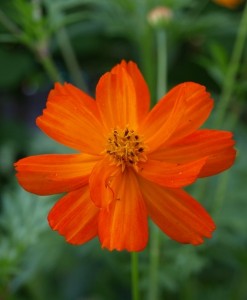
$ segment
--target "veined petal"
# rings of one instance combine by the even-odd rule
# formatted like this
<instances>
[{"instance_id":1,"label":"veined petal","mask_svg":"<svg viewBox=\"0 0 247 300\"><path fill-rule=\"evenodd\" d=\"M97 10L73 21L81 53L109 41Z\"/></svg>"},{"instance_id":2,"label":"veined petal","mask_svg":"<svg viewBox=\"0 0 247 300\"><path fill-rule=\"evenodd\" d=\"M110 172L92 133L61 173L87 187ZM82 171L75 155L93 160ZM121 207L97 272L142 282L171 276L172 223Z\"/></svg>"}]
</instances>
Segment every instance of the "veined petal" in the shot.
<instances>
[{"instance_id":1,"label":"veined petal","mask_svg":"<svg viewBox=\"0 0 247 300\"><path fill-rule=\"evenodd\" d=\"M76 154L66 155L62 154L58 155L53 154L49 155L44 155L32 156L25 158L19 160L15 165L17 172L17 178L21 186L29 192L40 195L48 195L71 191L83 186L88 183L89 177L95 164L97 163L98 157L85 154Z\"/></svg>"},{"instance_id":2,"label":"veined petal","mask_svg":"<svg viewBox=\"0 0 247 300\"><path fill-rule=\"evenodd\" d=\"M55 140L65 145L78 150L93 154L98 154L103 151L104 143L104 138L102 134L103 126L100 122L100 116L95 101L90 97L69 83L62 85L56 82L55 89L50 92L47 103L47 108L43 111L43 115L37 118L37 124L41 130Z\"/></svg>"},{"instance_id":3,"label":"veined petal","mask_svg":"<svg viewBox=\"0 0 247 300\"><path fill-rule=\"evenodd\" d=\"M235 143L232 137L232 133L227 131L212 130L202 129L203 130L198 130L190 135L174 143L168 143L150 154L151 159L164 161L173 163L177 163L182 164L194 161L202 158L207 156L207 160L200 172L199 177L202 177L214 175L227 169L234 163L236 152L233 147Z\"/></svg>"},{"instance_id":4,"label":"veined petal","mask_svg":"<svg viewBox=\"0 0 247 300\"><path fill-rule=\"evenodd\" d=\"M92 200L97 207L107 207L112 200L116 199L116 192L121 181L122 176L121 167L117 167L116 165L111 163L107 157L97 163L94 168L90 176L89 181L90 195Z\"/></svg>"},{"instance_id":5,"label":"veined petal","mask_svg":"<svg viewBox=\"0 0 247 300\"><path fill-rule=\"evenodd\" d=\"M236 150L233 148L228 148L223 151L210 156L207 161L207 163L203 167L200 172L199 177L206 177L214 175L224 171L230 168L233 164L235 160L236 156Z\"/></svg>"},{"instance_id":6,"label":"veined petal","mask_svg":"<svg viewBox=\"0 0 247 300\"><path fill-rule=\"evenodd\" d=\"M205 87L196 83L190 82L185 84L185 88L186 110L183 117L180 123L176 130L170 138L173 141L178 140L192 133L204 124L204 123L208 118L210 114L213 107L213 101L209 93L207 92Z\"/></svg>"},{"instance_id":7,"label":"veined petal","mask_svg":"<svg viewBox=\"0 0 247 300\"><path fill-rule=\"evenodd\" d=\"M202 158L202 159L183 164L175 163L169 163L161 161L153 160L148 160L147 162L139 164L139 175L151 181L163 186L173 188L183 187L193 183L197 178L199 174L207 159L208 158Z\"/></svg>"},{"instance_id":8,"label":"veined petal","mask_svg":"<svg viewBox=\"0 0 247 300\"><path fill-rule=\"evenodd\" d=\"M153 151L170 139L174 141L179 139L193 132L203 124L210 114L213 104L209 94L206 91L204 86L191 82L187 82L178 85L171 90L168 94L164 96L146 117L141 127L141 131L145 136L145 138L151 152Z\"/></svg>"},{"instance_id":9,"label":"veined petal","mask_svg":"<svg viewBox=\"0 0 247 300\"><path fill-rule=\"evenodd\" d=\"M103 121L105 125L106 129L110 130L116 127L125 128L127 124L133 129L135 129L137 125L137 114L136 93L133 81L132 80L126 69L119 65L117 65L112 71L105 74L101 77L98 83L96 90L96 102L98 106Z\"/></svg>"},{"instance_id":10,"label":"veined petal","mask_svg":"<svg viewBox=\"0 0 247 300\"><path fill-rule=\"evenodd\" d=\"M179 85L172 90L162 99L157 103L144 120L139 129L140 133L144 136L145 142L148 146L149 152L153 151L166 141L169 138L179 125L181 120L182 119L186 108L186 104L184 98L185 89L183 85Z\"/></svg>"},{"instance_id":11,"label":"veined petal","mask_svg":"<svg viewBox=\"0 0 247 300\"><path fill-rule=\"evenodd\" d=\"M204 208L199 203L183 190L179 189L168 189L146 181L141 180L141 189L147 206L148 212L153 221L159 226L161 230L167 234L171 238L181 243L187 243L197 245L203 243L203 237L210 238L212 233L216 229L214 222Z\"/></svg>"},{"instance_id":12,"label":"veined petal","mask_svg":"<svg viewBox=\"0 0 247 300\"><path fill-rule=\"evenodd\" d=\"M147 114L149 110L150 106L150 95L148 87L146 82L141 73L139 69L135 63L131 61L127 63L123 60L120 65L122 67L126 69L132 80L134 84L136 95L137 116L139 121L141 121ZM113 73L115 68L112 69Z\"/></svg>"},{"instance_id":13,"label":"veined petal","mask_svg":"<svg viewBox=\"0 0 247 300\"><path fill-rule=\"evenodd\" d=\"M122 179L122 183L117 192L117 200L111 202L109 206L106 208L101 209L99 217L99 237L102 247L111 250L115 250L140 251L144 249L147 243L148 237L148 231L147 212L139 187L136 176L132 170L126 169L123 174Z\"/></svg>"},{"instance_id":14,"label":"veined petal","mask_svg":"<svg viewBox=\"0 0 247 300\"><path fill-rule=\"evenodd\" d=\"M48 216L49 224L53 230L57 230L59 233L65 237L66 241L72 244L82 244L87 242L96 236L98 232L98 216L99 210L94 205L90 199L88 186L69 193L60 199L54 206L51 210Z\"/></svg>"}]
</instances>

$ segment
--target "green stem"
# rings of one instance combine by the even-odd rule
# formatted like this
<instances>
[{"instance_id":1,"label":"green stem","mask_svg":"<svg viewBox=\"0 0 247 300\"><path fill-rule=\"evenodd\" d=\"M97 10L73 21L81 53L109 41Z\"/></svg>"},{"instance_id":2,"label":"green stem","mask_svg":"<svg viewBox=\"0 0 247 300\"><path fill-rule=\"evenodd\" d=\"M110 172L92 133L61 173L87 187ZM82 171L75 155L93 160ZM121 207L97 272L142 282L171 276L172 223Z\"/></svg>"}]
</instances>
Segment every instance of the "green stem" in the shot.
<instances>
[{"instance_id":1,"label":"green stem","mask_svg":"<svg viewBox=\"0 0 247 300\"><path fill-rule=\"evenodd\" d=\"M228 171L223 173L219 178L216 189L215 193L215 197L213 201L212 213L215 214L220 211L221 208L225 198L228 187L228 183L230 179L230 172ZM241 107L236 107L235 110L231 111L230 116L228 119L228 126L226 126L232 130L236 125L238 120L239 114L240 110L241 112Z\"/></svg>"},{"instance_id":2,"label":"green stem","mask_svg":"<svg viewBox=\"0 0 247 300\"><path fill-rule=\"evenodd\" d=\"M150 272L148 296L148 300L155 300L159 299L159 279L158 275L159 259L159 252L160 242L159 231L157 227L153 226L152 228L150 246ZM156 35L157 41L157 98L159 99L166 93L167 89L167 49L166 34L165 30L161 28L162 29L157 29Z\"/></svg>"},{"instance_id":3,"label":"green stem","mask_svg":"<svg viewBox=\"0 0 247 300\"><path fill-rule=\"evenodd\" d=\"M136 252L132 252L131 255L131 263L132 269L131 267L132 281L132 300L139 300L139 285L138 268L138 253Z\"/></svg>"},{"instance_id":4,"label":"green stem","mask_svg":"<svg viewBox=\"0 0 247 300\"><path fill-rule=\"evenodd\" d=\"M167 91L167 50L166 33L164 29L158 29L156 33L157 33L157 95L158 101Z\"/></svg>"},{"instance_id":5,"label":"green stem","mask_svg":"<svg viewBox=\"0 0 247 300\"><path fill-rule=\"evenodd\" d=\"M242 55L247 36L247 1L246 3L240 23L231 59L223 86L221 98L219 104L217 113L217 117L214 124L218 127L222 125L226 114L226 111L230 103L234 89L234 85L236 80L237 73L239 69ZM219 179L218 184L216 189L213 210L214 213L221 207L227 190L229 179L229 172L225 172ZM234 126L238 118L234 118L232 121L232 126Z\"/></svg>"},{"instance_id":6,"label":"green stem","mask_svg":"<svg viewBox=\"0 0 247 300\"><path fill-rule=\"evenodd\" d=\"M52 81L61 81L61 78L53 61L50 56L46 53L47 51L47 45L44 46L43 42L40 42L40 46L37 46L37 42L34 46L29 40L24 38L23 33L0 9L0 21L8 31L14 35L18 40L20 42L23 44L32 51L38 56L40 62L45 70Z\"/></svg>"},{"instance_id":7,"label":"green stem","mask_svg":"<svg viewBox=\"0 0 247 300\"><path fill-rule=\"evenodd\" d=\"M223 85L221 97L220 101L218 105L217 117L215 120L215 126L218 127L222 125L226 112L231 100L234 89L235 80L236 80L237 73L239 69L242 55L247 36L247 1L246 3L240 23L236 39L231 58Z\"/></svg>"},{"instance_id":8,"label":"green stem","mask_svg":"<svg viewBox=\"0 0 247 300\"><path fill-rule=\"evenodd\" d=\"M215 198L213 203L212 214L216 214L222 206L223 201L224 203L225 194L226 192L229 179L229 172L224 172L219 179L219 181L218 181L215 193Z\"/></svg>"},{"instance_id":9,"label":"green stem","mask_svg":"<svg viewBox=\"0 0 247 300\"><path fill-rule=\"evenodd\" d=\"M53 61L49 55L44 55L39 57L40 62L50 78L53 82L62 82L62 79Z\"/></svg>"},{"instance_id":10,"label":"green stem","mask_svg":"<svg viewBox=\"0 0 247 300\"><path fill-rule=\"evenodd\" d=\"M159 279L158 275L159 257L159 247L160 243L159 232L158 228L154 225L152 228L150 244L150 257L149 284L148 296L148 300L156 300L158 299L159 291L158 279Z\"/></svg>"},{"instance_id":11,"label":"green stem","mask_svg":"<svg viewBox=\"0 0 247 300\"><path fill-rule=\"evenodd\" d=\"M40 37L37 43L33 44L31 48L37 55L44 69L52 81L57 82L57 81L61 82L62 80L60 75L50 55L49 50L49 44L47 39L46 38L42 38ZM32 11L33 21L37 23L41 21L43 16L42 17L41 0L32 0Z\"/></svg>"},{"instance_id":12,"label":"green stem","mask_svg":"<svg viewBox=\"0 0 247 300\"><path fill-rule=\"evenodd\" d=\"M138 37L137 42L138 40L138 46L142 65L141 65L145 79L149 87L150 92L151 96L151 104L152 108L154 106L156 102L155 95L156 83L154 73L155 75L155 63L153 50L152 45L152 36L151 29L146 26L143 30Z\"/></svg>"},{"instance_id":13,"label":"green stem","mask_svg":"<svg viewBox=\"0 0 247 300\"><path fill-rule=\"evenodd\" d=\"M83 79L79 65L69 38L65 28L60 28L57 32L56 37L57 35L57 40L64 60L68 70L70 74L73 81L76 85L78 87L85 91L87 91L87 86Z\"/></svg>"},{"instance_id":14,"label":"green stem","mask_svg":"<svg viewBox=\"0 0 247 300\"><path fill-rule=\"evenodd\" d=\"M2 23L2 24L8 31L14 35L14 36L19 37L19 34L20 36L22 32L21 31L12 20L8 18L6 14L1 10L0 11L0 23Z\"/></svg>"},{"instance_id":15,"label":"green stem","mask_svg":"<svg viewBox=\"0 0 247 300\"><path fill-rule=\"evenodd\" d=\"M239 26L238 31L231 58L225 78L223 85L220 100L217 109L216 117L213 126L219 129L224 121L227 109L230 103L232 95L234 90L234 86L238 70L239 70L241 58L246 40L247 36L247 1L242 16ZM213 211L215 211L217 207L221 207L227 186L229 176L228 172L220 176L219 180L215 195ZM204 180L201 184L197 186L196 192L199 198L204 192L207 188L208 183L208 179L204 179ZM237 122L236 121L236 115L233 123Z\"/></svg>"},{"instance_id":16,"label":"green stem","mask_svg":"<svg viewBox=\"0 0 247 300\"><path fill-rule=\"evenodd\" d=\"M32 0L32 4L33 20L37 22L39 22L42 18L41 2L41 0Z\"/></svg>"}]
</instances>

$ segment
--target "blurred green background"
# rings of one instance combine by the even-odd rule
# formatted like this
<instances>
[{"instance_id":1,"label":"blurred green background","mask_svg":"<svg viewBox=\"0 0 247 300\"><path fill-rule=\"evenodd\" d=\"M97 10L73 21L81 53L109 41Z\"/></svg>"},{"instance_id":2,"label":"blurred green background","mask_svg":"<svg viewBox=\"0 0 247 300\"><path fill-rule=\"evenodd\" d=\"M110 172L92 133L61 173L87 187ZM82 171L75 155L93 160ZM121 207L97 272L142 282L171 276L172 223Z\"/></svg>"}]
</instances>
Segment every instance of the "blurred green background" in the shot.
<instances>
[{"instance_id":1,"label":"blurred green background","mask_svg":"<svg viewBox=\"0 0 247 300\"><path fill-rule=\"evenodd\" d=\"M229 171L209 179L200 180L188 189L212 215L218 227L212 239L206 241L204 245L197 247L179 244L162 235L160 251L159 274L160 299L199 300L247 300L247 157L247 46L246 42L247 28L247 4L244 0L233 10L209 0L29 0L0 1L0 300L30 300L74 300L131 299L130 280L130 255L126 252L109 252L101 249L98 241L94 240L85 245L76 247L65 243L64 239L49 228L46 218L48 211L59 196L41 197L27 193L19 187L14 175L13 163L20 158L41 153L68 153L68 149L54 142L40 132L35 124L35 120L45 106L47 95L56 80L71 82L94 96L95 86L101 75L123 59L137 62L149 85L153 101L158 98L156 89L158 54L157 32L165 32L167 39L167 58L168 89L183 81L195 81L206 86L215 100L215 109L206 125L211 128L217 124L217 128L234 131L238 153L235 165ZM141 299L147 299L149 278L149 246L140 255L140 285ZM152 23L148 17L153 9L158 6L168 7L172 14L170 19Z\"/></svg>"}]
</instances>

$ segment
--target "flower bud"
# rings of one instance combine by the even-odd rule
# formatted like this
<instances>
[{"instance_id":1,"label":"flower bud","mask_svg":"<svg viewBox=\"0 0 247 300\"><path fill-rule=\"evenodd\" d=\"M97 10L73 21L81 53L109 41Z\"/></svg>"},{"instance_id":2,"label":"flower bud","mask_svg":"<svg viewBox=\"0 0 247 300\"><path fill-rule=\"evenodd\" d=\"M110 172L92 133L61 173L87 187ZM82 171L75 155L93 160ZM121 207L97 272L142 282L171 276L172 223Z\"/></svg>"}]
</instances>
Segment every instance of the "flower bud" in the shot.
<instances>
[{"instance_id":1,"label":"flower bud","mask_svg":"<svg viewBox=\"0 0 247 300\"><path fill-rule=\"evenodd\" d=\"M167 25L169 23L173 16L172 11L170 8L162 6L158 6L154 8L154 9L150 11L147 18L148 18L148 22L149 22L151 26L156 27L163 27Z\"/></svg>"}]
</instances>

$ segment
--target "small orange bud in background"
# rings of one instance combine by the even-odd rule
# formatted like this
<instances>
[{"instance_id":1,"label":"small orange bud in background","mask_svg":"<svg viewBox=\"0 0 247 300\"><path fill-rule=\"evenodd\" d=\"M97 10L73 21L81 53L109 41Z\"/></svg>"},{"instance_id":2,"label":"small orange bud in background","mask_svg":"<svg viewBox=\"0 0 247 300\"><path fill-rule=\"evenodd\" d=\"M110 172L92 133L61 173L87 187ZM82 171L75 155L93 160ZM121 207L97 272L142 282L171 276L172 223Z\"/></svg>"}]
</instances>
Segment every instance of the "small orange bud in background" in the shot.
<instances>
[{"instance_id":1,"label":"small orange bud in background","mask_svg":"<svg viewBox=\"0 0 247 300\"><path fill-rule=\"evenodd\" d=\"M237 6L243 2L243 0L212 0L216 3L222 6L224 6L228 8L233 9L237 7Z\"/></svg>"}]
</instances>

